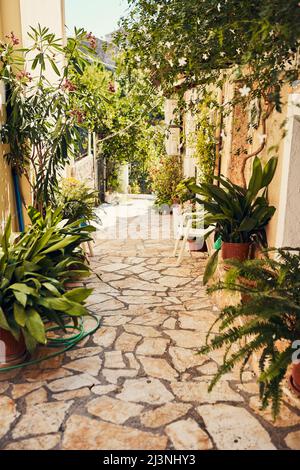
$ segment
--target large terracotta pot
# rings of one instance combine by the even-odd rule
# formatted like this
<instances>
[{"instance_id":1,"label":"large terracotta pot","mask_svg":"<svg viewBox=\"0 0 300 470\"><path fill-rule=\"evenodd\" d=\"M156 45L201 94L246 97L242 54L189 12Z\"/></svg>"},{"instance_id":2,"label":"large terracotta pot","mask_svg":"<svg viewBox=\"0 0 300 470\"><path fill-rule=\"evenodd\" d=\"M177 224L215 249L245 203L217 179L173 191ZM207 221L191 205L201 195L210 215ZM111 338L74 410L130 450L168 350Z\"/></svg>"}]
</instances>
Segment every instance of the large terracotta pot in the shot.
<instances>
[{"instance_id":1,"label":"large terracotta pot","mask_svg":"<svg viewBox=\"0 0 300 470\"><path fill-rule=\"evenodd\" d=\"M250 243L236 243L222 242L222 256L224 260L229 259L235 259L241 261L243 261L247 259L249 255L250 245Z\"/></svg>"},{"instance_id":2,"label":"large terracotta pot","mask_svg":"<svg viewBox=\"0 0 300 470\"><path fill-rule=\"evenodd\" d=\"M298 364L294 364L292 368L292 371L290 381L292 387L297 394L300 394L300 363Z\"/></svg>"},{"instance_id":3,"label":"large terracotta pot","mask_svg":"<svg viewBox=\"0 0 300 470\"><path fill-rule=\"evenodd\" d=\"M15 365L23 362L26 358L27 353L25 343L22 334L19 341L18 341L13 337L11 333L1 328L0 329L0 369L11 365Z\"/></svg>"}]
</instances>

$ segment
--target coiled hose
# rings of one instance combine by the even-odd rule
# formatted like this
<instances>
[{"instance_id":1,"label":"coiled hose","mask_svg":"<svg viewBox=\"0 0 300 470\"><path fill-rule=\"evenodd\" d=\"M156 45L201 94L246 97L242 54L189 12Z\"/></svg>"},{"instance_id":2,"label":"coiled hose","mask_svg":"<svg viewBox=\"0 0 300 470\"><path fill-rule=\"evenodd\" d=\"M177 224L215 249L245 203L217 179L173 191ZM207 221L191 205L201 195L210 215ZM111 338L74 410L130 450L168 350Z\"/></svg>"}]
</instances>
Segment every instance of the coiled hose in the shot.
<instances>
[{"instance_id":1,"label":"coiled hose","mask_svg":"<svg viewBox=\"0 0 300 470\"><path fill-rule=\"evenodd\" d=\"M50 359L58 356L70 350L76 346L82 340L96 332L100 326L100 319L93 314L89 313L89 314L83 318L93 318L95 321L95 327L85 332L84 326L84 322L81 317L77 326L65 324L65 330L74 330L78 332L73 335L66 337L59 337L55 338L51 337L47 337L47 348L53 348L62 347L62 349L43 357L26 361L20 364L8 366L0 369L0 373L2 372L6 372L37 364ZM61 330L61 326L53 326L46 329L46 334L52 332Z\"/></svg>"}]
</instances>

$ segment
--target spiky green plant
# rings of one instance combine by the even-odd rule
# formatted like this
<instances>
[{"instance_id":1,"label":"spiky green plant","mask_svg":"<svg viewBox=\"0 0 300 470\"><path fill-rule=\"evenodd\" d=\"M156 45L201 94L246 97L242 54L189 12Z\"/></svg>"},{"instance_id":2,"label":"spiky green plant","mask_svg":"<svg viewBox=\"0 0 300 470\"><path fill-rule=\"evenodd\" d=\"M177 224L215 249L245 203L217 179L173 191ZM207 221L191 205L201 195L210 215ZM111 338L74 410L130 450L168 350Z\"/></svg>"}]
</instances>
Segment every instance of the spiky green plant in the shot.
<instances>
[{"instance_id":1,"label":"spiky green plant","mask_svg":"<svg viewBox=\"0 0 300 470\"><path fill-rule=\"evenodd\" d=\"M232 305L223 309L208 334L206 345L200 349L199 353L204 354L225 347L223 362L210 384L210 391L221 377L232 370L235 366L239 365L241 380L245 368L254 353L258 356L260 372L258 379L262 409L266 409L271 404L274 420L279 415L282 398L282 384L288 368L292 362L292 356L295 351L295 341L300 339L300 248L283 248L277 250L273 249L266 252L266 257L262 259L248 260L242 263L235 260L230 261L231 267L224 281L209 288L209 292L225 289L231 291L240 292L242 301L237 305ZM211 330L218 323L218 334L212 337ZM268 256L271 250L272 256Z\"/></svg>"}]
</instances>

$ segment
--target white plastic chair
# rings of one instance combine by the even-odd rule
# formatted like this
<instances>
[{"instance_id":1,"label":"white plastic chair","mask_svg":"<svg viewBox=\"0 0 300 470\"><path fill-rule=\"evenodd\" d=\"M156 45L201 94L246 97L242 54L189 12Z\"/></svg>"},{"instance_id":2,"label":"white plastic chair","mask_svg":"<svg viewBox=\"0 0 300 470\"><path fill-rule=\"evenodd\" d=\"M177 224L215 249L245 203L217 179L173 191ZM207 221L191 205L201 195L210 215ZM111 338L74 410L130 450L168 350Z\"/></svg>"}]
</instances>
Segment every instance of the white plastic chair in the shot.
<instances>
[{"instance_id":1,"label":"white plastic chair","mask_svg":"<svg viewBox=\"0 0 300 470\"><path fill-rule=\"evenodd\" d=\"M189 238L201 238L204 242L204 237L210 232L212 231L214 227L210 226L205 229L201 226L204 220L204 211L197 211L195 212L186 212L179 216L180 222L177 227L176 240L173 255L175 257L177 256L177 252L179 248L180 240L183 238L178 258L176 265L179 266L181 263L183 258L186 245ZM200 225L200 227L192 227L195 223Z\"/></svg>"}]
</instances>

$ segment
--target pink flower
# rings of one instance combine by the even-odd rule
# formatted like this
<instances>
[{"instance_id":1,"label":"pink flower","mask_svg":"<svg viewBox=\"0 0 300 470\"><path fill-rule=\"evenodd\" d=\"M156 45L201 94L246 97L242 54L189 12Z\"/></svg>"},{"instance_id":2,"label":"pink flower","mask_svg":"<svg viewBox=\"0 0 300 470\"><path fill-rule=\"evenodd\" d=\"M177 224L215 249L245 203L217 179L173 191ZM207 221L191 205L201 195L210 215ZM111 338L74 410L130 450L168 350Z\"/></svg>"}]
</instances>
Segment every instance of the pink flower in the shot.
<instances>
[{"instance_id":1,"label":"pink flower","mask_svg":"<svg viewBox=\"0 0 300 470\"><path fill-rule=\"evenodd\" d=\"M21 71L16 74L17 81L18 80L19 80L23 82L30 82L32 81L32 77L30 73L24 70Z\"/></svg>"},{"instance_id":2,"label":"pink flower","mask_svg":"<svg viewBox=\"0 0 300 470\"><path fill-rule=\"evenodd\" d=\"M88 41L90 46L92 49L96 49L97 47L97 40L96 38L92 33L91 31L90 33L88 33L86 37Z\"/></svg>"},{"instance_id":3,"label":"pink flower","mask_svg":"<svg viewBox=\"0 0 300 470\"><path fill-rule=\"evenodd\" d=\"M81 111L77 109L73 110L72 110L70 114L75 118L78 124L79 124L83 123L85 116L84 112Z\"/></svg>"},{"instance_id":4,"label":"pink flower","mask_svg":"<svg viewBox=\"0 0 300 470\"><path fill-rule=\"evenodd\" d=\"M5 37L11 41L13 45L18 45L20 44L20 40L17 38L13 32L12 31L9 35L5 35L7 36Z\"/></svg>"},{"instance_id":5,"label":"pink flower","mask_svg":"<svg viewBox=\"0 0 300 470\"><path fill-rule=\"evenodd\" d=\"M116 89L115 91L115 87L113 83L111 81L108 86L108 91L112 93L115 93Z\"/></svg>"},{"instance_id":6,"label":"pink flower","mask_svg":"<svg viewBox=\"0 0 300 470\"><path fill-rule=\"evenodd\" d=\"M71 82L70 80L66 79L62 86L62 89L71 92L75 91L77 89L76 85Z\"/></svg>"}]
</instances>

